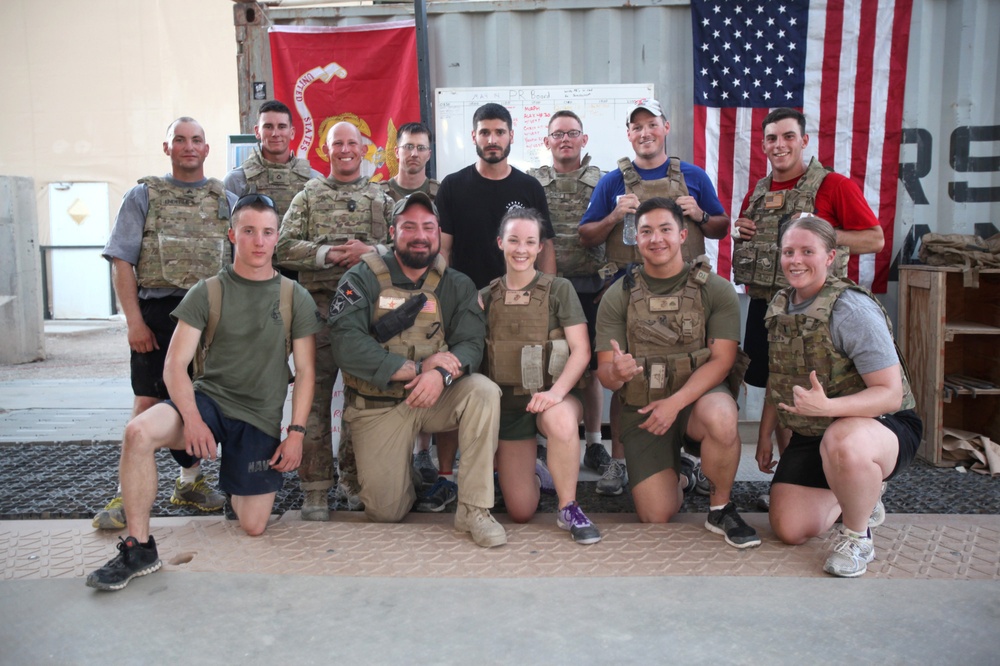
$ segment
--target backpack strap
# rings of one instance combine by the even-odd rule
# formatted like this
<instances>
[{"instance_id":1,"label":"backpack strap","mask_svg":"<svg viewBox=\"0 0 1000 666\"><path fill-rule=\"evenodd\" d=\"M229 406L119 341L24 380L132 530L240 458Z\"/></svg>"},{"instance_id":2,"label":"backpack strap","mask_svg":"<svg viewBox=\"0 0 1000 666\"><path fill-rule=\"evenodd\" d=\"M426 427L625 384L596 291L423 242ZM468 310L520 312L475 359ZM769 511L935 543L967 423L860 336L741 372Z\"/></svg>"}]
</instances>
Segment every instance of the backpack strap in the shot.
<instances>
[{"instance_id":1,"label":"backpack strap","mask_svg":"<svg viewBox=\"0 0 1000 666\"><path fill-rule=\"evenodd\" d=\"M286 359L291 353L291 348L292 344L291 335L291 330L293 314L293 293L295 282L282 274L280 285L279 312L284 326L285 340L285 347Z\"/></svg>"},{"instance_id":2,"label":"backpack strap","mask_svg":"<svg viewBox=\"0 0 1000 666\"><path fill-rule=\"evenodd\" d=\"M212 342L221 316L222 298L222 286L218 275L205 279L209 308L208 320L202 334L199 346L192 361L194 379L200 378L204 374L207 355Z\"/></svg>"},{"instance_id":3,"label":"backpack strap","mask_svg":"<svg viewBox=\"0 0 1000 666\"><path fill-rule=\"evenodd\" d=\"M203 347L206 352L212 343L221 316L222 298L222 287L221 282L218 276L213 276L205 280L206 287L208 291L209 315L205 330L203 331L202 342Z\"/></svg>"}]
</instances>

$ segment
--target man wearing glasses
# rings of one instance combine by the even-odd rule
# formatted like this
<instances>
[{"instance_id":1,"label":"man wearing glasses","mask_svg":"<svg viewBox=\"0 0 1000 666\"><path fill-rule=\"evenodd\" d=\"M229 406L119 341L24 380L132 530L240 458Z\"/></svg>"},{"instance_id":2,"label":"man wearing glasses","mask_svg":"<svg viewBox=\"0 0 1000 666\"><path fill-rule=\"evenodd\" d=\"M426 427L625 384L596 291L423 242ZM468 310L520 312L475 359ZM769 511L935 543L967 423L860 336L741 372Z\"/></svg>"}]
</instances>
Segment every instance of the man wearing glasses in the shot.
<instances>
[{"instance_id":1,"label":"man wearing glasses","mask_svg":"<svg viewBox=\"0 0 1000 666\"><path fill-rule=\"evenodd\" d=\"M592 193L602 174L598 167L590 164L590 155L582 156L589 137L583 131L582 119L571 110L559 110L552 115L548 124L548 134L544 139L544 145L552 154L553 164L529 170L528 174L538 179L544 188L555 234L554 245L558 274L570 281L576 290L586 316L592 349L595 341L595 328L597 305L605 280L599 273L605 263L605 244L585 248L580 242L579 225L590 201ZM611 462L609 454L602 443L601 420L603 405L603 391L595 376L591 374L586 377L584 408L586 446L583 464L587 467L603 475ZM591 371L596 370L596 355L591 364Z\"/></svg>"},{"instance_id":2,"label":"man wearing glasses","mask_svg":"<svg viewBox=\"0 0 1000 666\"><path fill-rule=\"evenodd\" d=\"M161 565L149 524L149 513L157 492L155 452L164 447L201 458L216 459L219 443L225 445L220 467L220 487L232 496L232 505L243 530L252 537L263 534L284 474L299 465L313 389L314 335L322 324L307 290L278 274L271 264L280 221L271 198L251 193L236 202L227 236L235 248L234 260L209 281L200 280L169 315L177 324L166 355L164 378L171 398L144 411L126 425L121 458L121 476L129 536L118 543L119 554L87 578L87 585L100 590L122 590L132 578L155 572ZM282 412L287 393L287 357L290 344L297 380L293 390L291 422L285 439L280 441ZM205 343L203 332L212 320L216 330L204 360L204 373L192 383L186 368ZM209 282L218 281L221 303L217 321L209 312L219 306L210 295Z\"/></svg>"},{"instance_id":3,"label":"man wearing glasses","mask_svg":"<svg viewBox=\"0 0 1000 666\"><path fill-rule=\"evenodd\" d=\"M230 259L230 246L226 239L231 207L237 199L226 192L221 181L204 177L204 162L210 152L202 126L191 117L181 117L169 124L162 150L171 160L171 173L163 177L147 176L125 194L103 256L112 263L113 283L119 306L126 319L131 357L131 380L134 396L132 419L169 397L163 376L166 353L175 325L169 316L189 289L199 280L216 274ZM194 506L203 511L221 510L226 498L206 482L197 459L181 453L174 456L182 466L171 500L173 504ZM120 492L92 520L95 529L122 529L126 523L125 507Z\"/></svg>"},{"instance_id":4,"label":"man wearing glasses","mask_svg":"<svg viewBox=\"0 0 1000 666\"><path fill-rule=\"evenodd\" d=\"M406 123L398 129L395 153L398 163L398 173L387 182L387 193L395 202L418 191L428 194L433 202L437 194L439 186L438 181L427 177L426 166L432 156L430 131L423 123Z\"/></svg>"},{"instance_id":5,"label":"man wearing glasses","mask_svg":"<svg viewBox=\"0 0 1000 666\"><path fill-rule=\"evenodd\" d=\"M294 197L282 220L277 248L278 263L282 268L299 271L299 281L311 294L319 312L325 321L339 280L346 270L359 262L362 255L377 250L384 252L393 202L378 184L372 183L360 172L366 149L359 128L348 122L339 122L332 126L327 135L325 147L332 166L329 178L310 180L301 192ZM312 410L309 416L299 477L305 495L301 510L302 520L329 521L329 491L333 484L333 464L331 402L338 369L331 352L328 330L325 326L316 336L316 371ZM342 478L348 501L358 493L356 488L347 487L347 479Z\"/></svg>"}]
</instances>

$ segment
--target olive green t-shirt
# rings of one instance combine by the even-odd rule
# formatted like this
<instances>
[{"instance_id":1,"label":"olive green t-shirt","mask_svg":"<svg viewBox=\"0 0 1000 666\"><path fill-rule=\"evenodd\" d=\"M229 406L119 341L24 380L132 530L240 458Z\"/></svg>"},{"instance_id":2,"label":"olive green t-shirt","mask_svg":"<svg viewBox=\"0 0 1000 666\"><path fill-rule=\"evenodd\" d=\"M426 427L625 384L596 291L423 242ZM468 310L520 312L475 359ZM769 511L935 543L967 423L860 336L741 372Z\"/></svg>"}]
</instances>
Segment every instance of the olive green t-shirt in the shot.
<instances>
[{"instance_id":1,"label":"olive green t-shirt","mask_svg":"<svg viewBox=\"0 0 1000 666\"><path fill-rule=\"evenodd\" d=\"M216 400L226 418L244 421L273 437L279 438L283 408L288 389L288 369L285 347L284 325L279 311L280 291L280 275L265 281L248 280L239 276L229 266L219 272L222 289L222 305L220 319L206 359L204 375L194 382L194 389ZM293 292L291 336L293 340L316 334L322 324L312 298L304 288L295 283ZM170 316L202 331L207 324L209 312L208 291L204 281L199 281L188 293Z\"/></svg>"},{"instance_id":2,"label":"olive green t-shirt","mask_svg":"<svg viewBox=\"0 0 1000 666\"><path fill-rule=\"evenodd\" d=\"M710 273L708 281L701 287L706 324L706 339L720 339L740 341L741 316L738 297L732 285L717 274ZM630 292L623 288L622 277L607 290L600 302L596 325L596 351L611 351L610 339L616 340L623 352L628 352L626 325ZM643 269L642 274L650 290L657 295L671 294L681 289L688 278L691 265L686 263L682 272L675 276L666 279L650 278Z\"/></svg>"}]
</instances>

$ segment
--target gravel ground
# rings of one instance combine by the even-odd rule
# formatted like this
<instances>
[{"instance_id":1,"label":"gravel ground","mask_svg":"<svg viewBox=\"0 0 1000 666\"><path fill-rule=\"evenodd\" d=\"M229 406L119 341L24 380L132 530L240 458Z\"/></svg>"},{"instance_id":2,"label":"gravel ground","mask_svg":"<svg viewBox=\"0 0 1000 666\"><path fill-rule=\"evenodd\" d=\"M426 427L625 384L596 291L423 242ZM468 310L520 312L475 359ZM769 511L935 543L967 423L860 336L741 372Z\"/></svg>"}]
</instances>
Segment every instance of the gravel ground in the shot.
<instances>
[{"instance_id":1,"label":"gravel ground","mask_svg":"<svg viewBox=\"0 0 1000 666\"><path fill-rule=\"evenodd\" d=\"M16 365L0 364L0 382L23 380L109 378L129 378L129 353L127 339L127 329L123 318L114 318L109 320L78 322L85 330L70 332L46 332L44 344L45 360ZM61 331L77 323L49 322L47 328L53 331Z\"/></svg>"}]
</instances>

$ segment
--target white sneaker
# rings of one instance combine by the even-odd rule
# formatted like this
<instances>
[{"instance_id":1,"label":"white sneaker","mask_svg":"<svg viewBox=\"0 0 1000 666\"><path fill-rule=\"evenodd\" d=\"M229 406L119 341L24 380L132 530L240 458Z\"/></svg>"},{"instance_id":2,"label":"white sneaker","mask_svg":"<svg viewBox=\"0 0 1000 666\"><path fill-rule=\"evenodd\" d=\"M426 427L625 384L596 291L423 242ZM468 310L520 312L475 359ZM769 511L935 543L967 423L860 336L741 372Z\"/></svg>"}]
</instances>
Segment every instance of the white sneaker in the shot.
<instances>
[{"instance_id":1,"label":"white sneaker","mask_svg":"<svg viewBox=\"0 0 1000 666\"><path fill-rule=\"evenodd\" d=\"M824 571L835 576L852 578L862 576L867 570L867 564L875 559L873 540L869 538L858 538L842 533L839 541L824 565Z\"/></svg>"},{"instance_id":2,"label":"white sneaker","mask_svg":"<svg viewBox=\"0 0 1000 666\"><path fill-rule=\"evenodd\" d=\"M868 522L869 529L870 528L878 527L884 523L886 516L885 507L882 498L887 487L887 483L883 482L881 486L881 489L878 500L873 510Z\"/></svg>"},{"instance_id":3,"label":"white sneaker","mask_svg":"<svg viewBox=\"0 0 1000 666\"><path fill-rule=\"evenodd\" d=\"M488 509L474 506L459 502L456 512L455 521L455 530L470 533L473 540L477 545L486 548L500 546L507 543L506 533L503 527L493 518Z\"/></svg>"}]
</instances>

